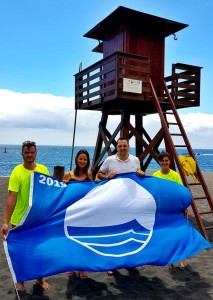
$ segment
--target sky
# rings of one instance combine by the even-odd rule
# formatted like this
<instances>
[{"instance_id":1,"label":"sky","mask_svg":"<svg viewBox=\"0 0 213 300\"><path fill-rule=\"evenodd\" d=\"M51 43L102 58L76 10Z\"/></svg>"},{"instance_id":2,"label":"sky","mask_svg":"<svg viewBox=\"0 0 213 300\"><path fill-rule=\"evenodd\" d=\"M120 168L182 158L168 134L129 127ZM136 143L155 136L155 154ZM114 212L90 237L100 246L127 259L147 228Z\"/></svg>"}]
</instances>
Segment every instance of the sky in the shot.
<instances>
[{"instance_id":1,"label":"sky","mask_svg":"<svg viewBox=\"0 0 213 300\"><path fill-rule=\"evenodd\" d=\"M181 0L177 1L165 0L119 0L101 0L0 0L0 99L1 103L0 112L0 144L20 144L26 140L36 141L38 145L72 145L73 141L76 146L95 146L98 130L98 126L101 116L100 112L79 110L77 113L75 137L73 133L75 118L74 99L75 93L74 75L78 72L80 63L82 63L83 69L102 59L102 55L91 51L97 44L97 40L87 38L82 36L115 10L118 6L122 6L189 25L184 29L176 33L177 41L172 35L166 38L165 61L165 76L171 75L172 64L178 62L202 67L201 74L201 103L199 107L179 110L180 116L191 144L193 148L213 149L213 111L212 86L213 62L212 55L213 41L212 36L213 20L212 16L213 6L213 0ZM157 114L144 118L144 127L152 138L155 134L159 121ZM119 122L119 117L113 117L109 119L108 129L112 130Z\"/></svg>"}]
</instances>

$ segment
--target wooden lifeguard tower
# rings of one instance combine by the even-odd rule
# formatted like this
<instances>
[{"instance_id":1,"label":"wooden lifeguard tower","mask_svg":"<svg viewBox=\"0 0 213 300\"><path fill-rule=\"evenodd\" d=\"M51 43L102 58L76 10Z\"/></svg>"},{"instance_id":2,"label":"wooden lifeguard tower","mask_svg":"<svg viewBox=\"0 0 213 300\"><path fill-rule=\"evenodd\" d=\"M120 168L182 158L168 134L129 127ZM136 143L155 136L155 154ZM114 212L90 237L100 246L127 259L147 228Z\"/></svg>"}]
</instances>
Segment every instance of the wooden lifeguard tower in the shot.
<instances>
[{"instance_id":1,"label":"wooden lifeguard tower","mask_svg":"<svg viewBox=\"0 0 213 300\"><path fill-rule=\"evenodd\" d=\"M113 155L116 151L116 139L117 135L125 136L131 140L135 139L136 156L138 156L143 170L147 169L152 159L158 161L159 145L164 142L166 150L173 156L172 169L178 168L184 184L191 190L193 197L192 208L200 230L204 237L208 240L207 229L213 229L213 202L202 174L197 163L196 176L199 183L190 182L182 167L176 149L183 148L197 162L178 114L177 109L200 106L200 79L201 67L178 63L172 64L172 74L168 77L164 77L165 38L183 29L189 25L140 12L120 6L83 36L98 40L98 45L92 51L103 54L103 59L76 74L75 79L75 108L82 110L96 110L102 112L92 166L94 176L103 162L104 154ZM143 124L143 117L151 114L158 114L160 118L160 128L154 138L150 137ZM120 115L120 121L114 132L110 133L107 127L108 118L113 115ZM193 186L200 187L200 197L194 197ZM207 203L205 211L202 210L203 201ZM134 118L134 125L130 122Z\"/></svg>"}]
</instances>

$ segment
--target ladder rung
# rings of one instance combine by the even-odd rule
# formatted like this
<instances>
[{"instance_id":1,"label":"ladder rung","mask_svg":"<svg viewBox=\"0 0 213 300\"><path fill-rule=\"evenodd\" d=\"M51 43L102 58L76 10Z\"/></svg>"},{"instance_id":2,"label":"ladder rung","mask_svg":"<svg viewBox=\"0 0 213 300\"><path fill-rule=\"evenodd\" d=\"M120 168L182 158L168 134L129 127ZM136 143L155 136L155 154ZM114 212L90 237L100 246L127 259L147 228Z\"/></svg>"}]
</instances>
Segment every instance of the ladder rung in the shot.
<instances>
[{"instance_id":1,"label":"ladder rung","mask_svg":"<svg viewBox=\"0 0 213 300\"><path fill-rule=\"evenodd\" d=\"M170 135L175 136L182 136L182 134L180 133L170 133Z\"/></svg>"},{"instance_id":2,"label":"ladder rung","mask_svg":"<svg viewBox=\"0 0 213 300\"><path fill-rule=\"evenodd\" d=\"M213 229L213 226L207 226L209 227L204 227L206 230Z\"/></svg>"},{"instance_id":3,"label":"ladder rung","mask_svg":"<svg viewBox=\"0 0 213 300\"><path fill-rule=\"evenodd\" d=\"M183 148L184 147L188 147L185 145L174 145L175 147L179 147Z\"/></svg>"},{"instance_id":4,"label":"ladder rung","mask_svg":"<svg viewBox=\"0 0 213 300\"><path fill-rule=\"evenodd\" d=\"M199 185L203 185L200 183L188 183L189 186L194 186L197 185L195 186Z\"/></svg>"},{"instance_id":5,"label":"ladder rung","mask_svg":"<svg viewBox=\"0 0 213 300\"><path fill-rule=\"evenodd\" d=\"M199 213L200 215L209 214L213 213L213 211L207 211L205 212L201 212Z\"/></svg>"},{"instance_id":6,"label":"ladder rung","mask_svg":"<svg viewBox=\"0 0 213 300\"><path fill-rule=\"evenodd\" d=\"M174 115L174 113L172 112L165 112L165 114Z\"/></svg>"},{"instance_id":7,"label":"ladder rung","mask_svg":"<svg viewBox=\"0 0 213 300\"><path fill-rule=\"evenodd\" d=\"M171 122L167 122L168 125L178 125L178 123Z\"/></svg>"},{"instance_id":8,"label":"ladder rung","mask_svg":"<svg viewBox=\"0 0 213 300\"><path fill-rule=\"evenodd\" d=\"M205 196L201 197L193 197L194 200L198 200L207 199L207 197Z\"/></svg>"}]
</instances>

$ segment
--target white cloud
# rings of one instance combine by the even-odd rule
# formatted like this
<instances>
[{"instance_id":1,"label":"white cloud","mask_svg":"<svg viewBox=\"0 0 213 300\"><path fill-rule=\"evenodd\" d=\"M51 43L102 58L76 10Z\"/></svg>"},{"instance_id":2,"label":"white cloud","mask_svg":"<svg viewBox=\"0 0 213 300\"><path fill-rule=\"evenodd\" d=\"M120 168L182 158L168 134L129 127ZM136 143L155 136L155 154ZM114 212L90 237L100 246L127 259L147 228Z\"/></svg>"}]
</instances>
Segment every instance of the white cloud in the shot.
<instances>
[{"instance_id":1,"label":"white cloud","mask_svg":"<svg viewBox=\"0 0 213 300\"><path fill-rule=\"evenodd\" d=\"M38 94L32 93L24 94L6 90L0 90L1 103L0 116L1 138L1 144L19 144L28 139L35 140L37 144L54 145L72 145L75 115L74 102L74 97L68 98L56 96L48 94ZM213 114L194 113L182 114L179 110L180 116L188 137L193 148L213 148ZM75 141L75 145L90 146L95 146L101 114L100 112L78 110L77 115ZM144 127L152 139L160 128L159 116L157 114L144 117ZM107 128L112 134L120 121L120 116L113 116L109 118ZM133 120L131 125L135 126Z\"/></svg>"},{"instance_id":2,"label":"white cloud","mask_svg":"<svg viewBox=\"0 0 213 300\"><path fill-rule=\"evenodd\" d=\"M192 148L204 148L213 149L213 114L195 113L190 113L184 114L179 111L179 116L181 120L186 133ZM160 128L159 117L157 114L145 117L144 124L145 128L149 128L148 132L152 138ZM177 126L170 126L170 132L178 132ZM168 117L168 121L174 121L174 118ZM179 138L180 142L183 139ZM182 145L185 142L181 142Z\"/></svg>"},{"instance_id":3,"label":"white cloud","mask_svg":"<svg viewBox=\"0 0 213 300\"><path fill-rule=\"evenodd\" d=\"M197 114L189 113L186 115L181 115L181 119L184 124L186 127L188 132L192 132L197 131L200 133L201 131L202 133L203 134L207 133L208 130L212 130L213 126L213 119L212 114L196 113Z\"/></svg>"}]
</instances>

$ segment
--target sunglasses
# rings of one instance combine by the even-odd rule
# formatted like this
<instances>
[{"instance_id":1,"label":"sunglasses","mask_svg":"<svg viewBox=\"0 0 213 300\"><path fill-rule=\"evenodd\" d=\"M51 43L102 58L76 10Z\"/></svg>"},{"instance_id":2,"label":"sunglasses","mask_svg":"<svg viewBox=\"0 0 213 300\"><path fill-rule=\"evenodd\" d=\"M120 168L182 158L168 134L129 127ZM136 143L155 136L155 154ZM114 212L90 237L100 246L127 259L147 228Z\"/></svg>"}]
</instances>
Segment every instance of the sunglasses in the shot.
<instances>
[{"instance_id":1,"label":"sunglasses","mask_svg":"<svg viewBox=\"0 0 213 300\"><path fill-rule=\"evenodd\" d=\"M26 141L22 143L22 148L26 146L28 147L35 146L36 148L36 143L32 141Z\"/></svg>"}]
</instances>

